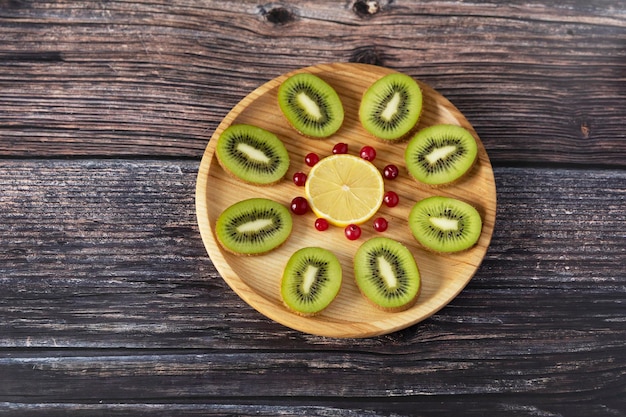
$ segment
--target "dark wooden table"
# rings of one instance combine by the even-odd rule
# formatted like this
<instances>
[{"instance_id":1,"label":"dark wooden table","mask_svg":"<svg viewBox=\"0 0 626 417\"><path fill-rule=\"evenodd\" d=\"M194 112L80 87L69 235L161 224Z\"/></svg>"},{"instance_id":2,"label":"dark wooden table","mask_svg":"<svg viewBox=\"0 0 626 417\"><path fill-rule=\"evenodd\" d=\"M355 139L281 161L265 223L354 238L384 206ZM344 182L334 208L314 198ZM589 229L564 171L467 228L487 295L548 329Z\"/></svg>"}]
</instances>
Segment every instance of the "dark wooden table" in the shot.
<instances>
[{"instance_id":1,"label":"dark wooden table","mask_svg":"<svg viewBox=\"0 0 626 417\"><path fill-rule=\"evenodd\" d=\"M626 5L622 0L508 1L308 1L259 4L252 1L61 1L0 0L0 415L93 416L208 416L224 415L375 416L454 415L489 416L626 416ZM423 322L389 335L363 339L332 339L300 333L273 322L247 305L223 282L206 253L196 223L194 197L199 161L215 128L232 107L256 87L287 71L326 62L363 62L397 69L433 86L460 109L477 130L493 163L498 194L497 225L488 253L472 282L447 306Z\"/></svg>"}]
</instances>

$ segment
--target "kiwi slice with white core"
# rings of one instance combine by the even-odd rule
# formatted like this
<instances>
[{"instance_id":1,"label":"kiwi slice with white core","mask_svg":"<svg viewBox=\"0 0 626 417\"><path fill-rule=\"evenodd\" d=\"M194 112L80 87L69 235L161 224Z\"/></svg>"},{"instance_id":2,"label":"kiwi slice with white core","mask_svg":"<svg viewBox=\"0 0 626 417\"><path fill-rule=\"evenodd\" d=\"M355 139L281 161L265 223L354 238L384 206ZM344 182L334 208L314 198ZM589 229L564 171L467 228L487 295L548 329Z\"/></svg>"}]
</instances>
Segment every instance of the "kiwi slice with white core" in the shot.
<instances>
[{"instance_id":1,"label":"kiwi slice with white core","mask_svg":"<svg viewBox=\"0 0 626 417\"><path fill-rule=\"evenodd\" d=\"M280 293L284 304L292 311L299 315L310 316L320 313L334 300L340 289L342 281L342 269L339 261L333 253L325 249L317 247L305 247L295 252L288 261L284 270L281 282Z\"/></svg>"},{"instance_id":2,"label":"kiwi slice with white core","mask_svg":"<svg viewBox=\"0 0 626 417\"><path fill-rule=\"evenodd\" d=\"M420 292L421 286L421 280L419 270L412 253L408 248L398 241L384 237L376 237L368 240L359 247L354 258L354 274L357 285L361 293L375 306L385 311L394 312L406 310L414 304Z\"/></svg>"},{"instance_id":3,"label":"kiwi slice with white core","mask_svg":"<svg viewBox=\"0 0 626 417\"><path fill-rule=\"evenodd\" d=\"M215 228L216 237L220 244L229 252L241 255L259 255L271 251L284 243L291 233L293 221L289 210L281 204L272 200L264 198L252 198L235 203L224 210L218 217Z\"/></svg>"},{"instance_id":4,"label":"kiwi slice with white core","mask_svg":"<svg viewBox=\"0 0 626 417\"><path fill-rule=\"evenodd\" d=\"M278 105L284 116L293 128L305 136L315 138L324 138L332 135L343 125L344 115L343 105L339 96L332 86L318 76L308 73L301 73L288 77L278 88Z\"/></svg>"},{"instance_id":5,"label":"kiwi slice with white core","mask_svg":"<svg viewBox=\"0 0 626 417\"><path fill-rule=\"evenodd\" d=\"M423 183L434 186L439 186L451 183L466 175L477 159L478 151L476 139L469 131L462 127L454 125L439 124L425 128L416 133L409 142L405 151L405 161L407 169L413 178Z\"/></svg>"},{"instance_id":6,"label":"kiwi slice with white core","mask_svg":"<svg viewBox=\"0 0 626 417\"><path fill-rule=\"evenodd\" d=\"M269 131L255 126L244 124L236 124L225 129L219 137L216 146L216 155L219 163L229 174L245 182L260 185L267 185L275 183L284 177L289 167L290 159L288 152L282 141L276 135Z\"/></svg>"},{"instance_id":7,"label":"kiwi slice with white core","mask_svg":"<svg viewBox=\"0 0 626 417\"><path fill-rule=\"evenodd\" d=\"M473 206L457 199L449 197L433 196L417 202L410 211L408 219L409 226L416 240L428 249L437 252L456 252L466 250L474 246L477 242L481 234L482 226L481 216Z\"/></svg>"},{"instance_id":8,"label":"kiwi slice with white core","mask_svg":"<svg viewBox=\"0 0 626 417\"><path fill-rule=\"evenodd\" d=\"M417 123L422 111L423 103L422 92L417 82L411 77L405 74L393 73L382 77L370 86L363 95L359 110L359 118L363 127L371 134L378 138L390 141L402 139L412 130Z\"/></svg>"}]
</instances>

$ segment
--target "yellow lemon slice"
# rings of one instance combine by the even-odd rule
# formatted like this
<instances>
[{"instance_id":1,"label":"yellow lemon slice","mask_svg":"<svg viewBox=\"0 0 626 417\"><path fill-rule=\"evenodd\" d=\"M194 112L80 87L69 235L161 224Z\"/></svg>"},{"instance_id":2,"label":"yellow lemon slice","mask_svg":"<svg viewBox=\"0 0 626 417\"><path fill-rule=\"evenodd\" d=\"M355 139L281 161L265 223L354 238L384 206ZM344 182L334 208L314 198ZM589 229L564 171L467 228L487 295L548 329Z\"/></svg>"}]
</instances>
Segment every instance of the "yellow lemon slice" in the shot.
<instances>
[{"instance_id":1,"label":"yellow lemon slice","mask_svg":"<svg viewBox=\"0 0 626 417\"><path fill-rule=\"evenodd\" d=\"M305 186L305 195L313 212L319 217L336 226L344 227L350 224L360 224L365 222L375 214L382 204L384 191L384 182L380 171L370 162L359 157L347 154L337 154L322 159L314 165L309 174Z\"/></svg>"}]
</instances>

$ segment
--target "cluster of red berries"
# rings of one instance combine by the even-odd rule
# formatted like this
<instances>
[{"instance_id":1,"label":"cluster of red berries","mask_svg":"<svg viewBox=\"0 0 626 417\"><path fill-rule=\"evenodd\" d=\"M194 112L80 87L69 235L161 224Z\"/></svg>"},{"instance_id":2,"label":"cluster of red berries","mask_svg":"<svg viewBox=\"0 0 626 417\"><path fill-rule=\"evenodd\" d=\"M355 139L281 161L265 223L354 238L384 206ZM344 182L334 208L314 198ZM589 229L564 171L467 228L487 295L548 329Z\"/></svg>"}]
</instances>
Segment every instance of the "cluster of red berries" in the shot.
<instances>
[{"instance_id":1,"label":"cluster of red berries","mask_svg":"<svg viewBox=\"0 0 626 417\"><path fill-rule=\"evenodd\" d=\"M309 209L308 201L303 197L300 196L293 199L290 206L292 212L297 215L302 215L307 213ZM355 224L349 224L344 230L346 238L350 240L356 240L360 237L362 232L360 226ZM385 166L382 173L384 178L391 181L399 176L399 170L396 165L390 164ZM393 191L386 191L383 196L383 203L389 207L395 207L399 202L399 196ZM376 157L376 150L371 146L366 145L361 148L359 155L362 159L372 162ZM384 217L379 217L373 220L373 228L378 232L382 232L386 231L388 227L388 222ZM295 172L292 179L295 185L300 186L305 186L307 179L307 174L303 172ZM311 152L306 155L304 159L306 166L313 167L321 158L315 153ZM348 154L348 144L341 142L334 145L332 152L334 154ZM325 219L321 218L317 218L314 225L318 231L326 231L329 227L329 222Z\"/></svg>"}]
</instances>

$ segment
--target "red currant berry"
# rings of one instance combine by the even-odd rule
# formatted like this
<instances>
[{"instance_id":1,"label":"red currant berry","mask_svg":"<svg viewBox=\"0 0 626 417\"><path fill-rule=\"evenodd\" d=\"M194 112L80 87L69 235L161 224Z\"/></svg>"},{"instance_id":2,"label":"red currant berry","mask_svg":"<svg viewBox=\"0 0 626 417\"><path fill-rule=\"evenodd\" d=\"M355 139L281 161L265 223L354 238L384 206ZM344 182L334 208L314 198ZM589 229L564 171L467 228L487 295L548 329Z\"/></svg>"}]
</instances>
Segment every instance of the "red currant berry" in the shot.
<instances>
[{"instance_id":1,"label":"red currant berry","mask_svg":"<svg viewBox=\"0 0 626 417\"><path fill-rule=\"evenodd\" d=\"M306 182L307 178L307 176L305 173L301 172L295 172L293 176L293 181L295 185L300 186L304 186Z\"/></svg>"},{"instance_id":2,"label":"red currant berry","mask_svg":"<svg viewBox=\"0 0 626 417\"><path fill-rule=\"evenodd\" d=\"M390 165L385 166L383 171L383 175L385 179L392 180L396 178L399 174L399 170L397 166L392 164L388 164Z\"/></svg>"},{"instance_id":3,"label":"red currant berry","mask_svg":"<svg viewBox=\"0 0 626 417\"><path fill-rule=\"evenodd\" d=\"M357 240L361 235L361 228L357 225L353 224L349 224L345 229L344 232L347 239L352 240Z\"/></svg>"},{"instance_id":4,"label":"red currant berry","mask_svg":"<svg viewBox=\"0 0 626 417\"><path fill-rule=\"evenodd\" d=\"M376 151L373 147L369 146L365 146L361 149L360 153L360 157L365 160L370 161L370 162L374 160L376 156Z\"/></svg>"},{"instance_id":5,"label":"red currant berry","mask_svg":"<svg viewBox=\"0 0 626 417\"><path fill-rule=\"evenodd\" d=\"M348 144L346 143L341 142L339 143L338 143L333 147L332 152L334 154L347 154L348 152Z\"/></svg>"},{"instance_id":6,"label":"red currant berry","mask_svg":"<svg viewBox=\"0 0 626 417\"><path fill-rule=\"evenodd\" d=\"M320 231L324 231L328 229L329 227L329 223L326 219L322 218L317 218L315 222L315 226L316 230Z\"/></svg>"},{"instance_id":7,"label":"red currant berry","mask_svg":"<svg viewBox=\"0 0 626 417\"><path fill-rule=\"evenodd\" d=\"M310 167L314 166L320 159L318 155L312 152L310 153L308 153L305 157L305 163Z\"/></svg>"},{"instance_id":8,"label":"red currant berry","mask_svg":"<svg viewBox=\"0 0 626 417\"><path fill-rule=\"evenodd\" d=\"M305 214L308 210L309 206L308 205L308 201L303 197L296 197L292 200L291 205L291 211L295 214L300 215Z\"/></svg>"},{"instance_id":9,"label":"red currant berry","mask_svg":"<svg viewBox=\"0 0 626 417\"><path fill-rule=\"evenodd\" d=\"M399 202L399 197L396 193L392 191L389 191L384 194L383 199L383 201L387 207L395 207Z\"/></svg>"},{"instance_id":10,"label":"red currant berry","mask_svg":"<svg viewBox=\"0 0 626 417\"><path fill-rule=\"evenodd\" d=\"M378 232L382 232L386 231L388 227L388 223L386 219L382 217L381 217L374 219L373 226L374 230Z\"/></svg>"}]
</instances>

